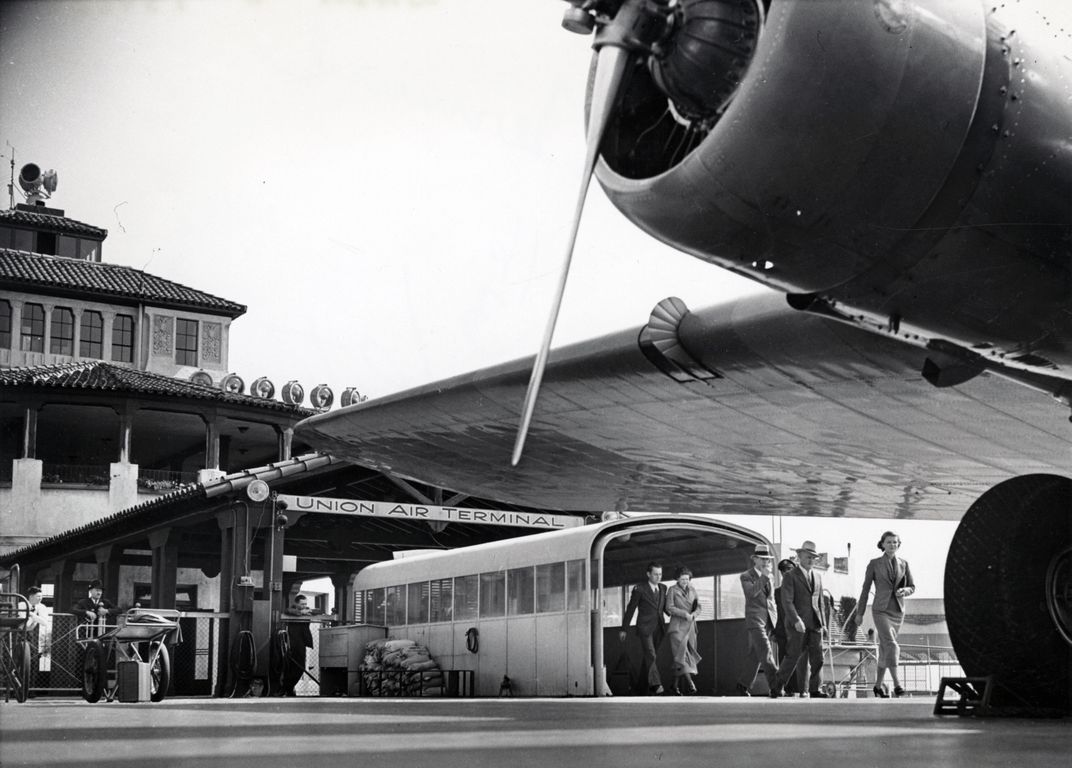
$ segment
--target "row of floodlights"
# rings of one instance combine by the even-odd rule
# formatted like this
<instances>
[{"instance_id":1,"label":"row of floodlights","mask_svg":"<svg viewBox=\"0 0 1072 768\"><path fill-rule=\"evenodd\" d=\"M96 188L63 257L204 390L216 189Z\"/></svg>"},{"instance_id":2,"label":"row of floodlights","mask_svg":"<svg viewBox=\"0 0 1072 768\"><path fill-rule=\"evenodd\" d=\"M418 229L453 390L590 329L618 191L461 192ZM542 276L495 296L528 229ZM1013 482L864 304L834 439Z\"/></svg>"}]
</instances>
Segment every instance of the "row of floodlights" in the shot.
<instances>
[{"instance_id":1,"label":"row of floodlights","mask_svg":"<svg viewBox=\"0 0 1072 768\"><path fill-rule=\"evenodd\" d=\"M325 384L320 384L312 389L309 395L309 405L315 409L328 410L334 402L335 396L331 388ZM301 405L305 399L305 389L297 380L290 380L281 388L280 395L284 403L291 405ZM272 381L263 376L254 380L249 388L249 394L254 397L267 400L275 397L276 389ZM238 374L230 373L221 379L218 386L223 391L230 394L244 394L246 390L245 382ZM342 394L339 402L344 407L368 400L354 387L347 387ZM197 384L212 387L216 385L211 375L202 369L191 374L190 381Z\"/></svg>"}]
</instances>

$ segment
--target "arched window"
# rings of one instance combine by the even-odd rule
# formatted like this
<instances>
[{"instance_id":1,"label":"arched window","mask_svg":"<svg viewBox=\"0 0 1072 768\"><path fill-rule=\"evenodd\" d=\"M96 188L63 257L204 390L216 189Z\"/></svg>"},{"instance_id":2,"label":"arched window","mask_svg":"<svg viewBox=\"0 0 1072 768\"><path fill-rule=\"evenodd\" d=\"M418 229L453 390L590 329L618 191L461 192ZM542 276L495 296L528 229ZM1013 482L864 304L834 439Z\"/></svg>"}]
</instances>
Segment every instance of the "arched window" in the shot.
<instances>
[{"instance_id":1,"label":"arched window","mask_svg":"<svg viewBox=\"0 0 1072 768\"><path fill-rule=\"evenodd\" d=\"M81 357L88 358L101 359L103 355L103 321L101 313L96 311L86 310L82 313L81 326L80 349L79 353Z\"/></svg>"},{"instance_id":2,"label":"arched window","mask_svg":"<svg viewBox=\"0 0 1072 768\"><path fill-rule=\"evenodd\" d=\"M12 308L10 302L4 300L0 300L0 348L5 349L10 349L12 340Z\"/></svg>"},{"instance_id":3,"label":"arched window","mask_svg":"<svg viewBox=\"0 0 1072 768\"><path fill-rule=\"evenodd\" d=\"M44 306L37 304L29 303L22 306L20 334L20 351L29 352L44 352L45 318Z\"/></svg>"},{"instance_id":4,"label":"arched window","mask_svg":"<svg viewBox=\"0 0 1072 768\"><path fill-rule=\"evenodd\" d=\"M53 354L70 356L74 356L74 317L71 309L63 307L55 307L52 312L52 317L49 352Z\"/></svg>"},{"instance_id":5,"label":"arched window","mask_svg":"<svg viewBox=\"0 0 1072 768\"><path fill-rule=\"evenodd\" d=\"M112 337L111 360L119 362L133 362L134 336L134 318L128 315L118 314L114 317Z\"/></svg>"}]
</instances>

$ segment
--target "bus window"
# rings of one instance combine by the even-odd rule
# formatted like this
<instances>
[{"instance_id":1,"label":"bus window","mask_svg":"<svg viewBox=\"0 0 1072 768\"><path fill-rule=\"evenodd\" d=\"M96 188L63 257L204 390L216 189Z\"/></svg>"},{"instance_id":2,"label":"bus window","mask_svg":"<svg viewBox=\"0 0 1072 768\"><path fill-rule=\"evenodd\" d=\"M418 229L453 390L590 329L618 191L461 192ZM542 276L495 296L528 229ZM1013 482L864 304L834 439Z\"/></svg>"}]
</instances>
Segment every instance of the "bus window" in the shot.
<instances>
[{"instance_id":1,"label":"bus window","mask_svg":"<svg viewBox=\"0 0 1072 768\"><path fill-rule=\"evenodd\" d=\"M615 587L604 587L602 592L603 602L601 614L601 627L616 627L621 626L627 597L626 592L627 587L619 586Z\"/></svg>"},{"instance_id":2,"label":"bus window","mask_svg":"<svg viewBox=\"0 0 1072 768\"><path fill-rule=\"evenodd\" d=\"M478 592L479 576L474 574L469 576L455 577L454 582L454 621L460 621L475 619L478 615Z\"/></svg>"},{"instance_id":3,"label":"bus window","mask_svg":"<svg viewBox=\"0 0 1072 768\"><path fill-rule=\"evenodd\" d=\"M385 616L385 592L384 588L378 588L376 589L364 590L364 604L363 619L364 623L375 625L385 625L386 621Z\"/></svg>"},{"instance_id":4,"label":"bus window","mask_svg":"<svg viewBox=\"0 0 1072 768\"><path fill-rule=\"evenodd\" d=\"M715 616L716 577L712 576L693 578L691 584L696 590L700 604L700 608L697 618L698 621L713 620Z\"/></svg>"},{"instance_id":5,"label":"bus window","mask_svg":"<svg viewBox=\"0 0 1072 768\"><path fill-rule=\"evenodd\" d=\"M536 586L536 613L559 612L565 610L565 563L560 562L536 566L535 572Z\"/></svg>"},{"instance_id":6,"label":"bus window","mask_svg":"<svg viewBox=\"0 0 1072 768\"><path fill-rule=\"evenodd\" d=\"M386 616L386 625L404 625L406 622L406 588L403 586L393 586L385 588Z\"/></svg>"},{"instance_id":7,"label":"bus window","mask_svg":"<svg viewBox=\"0 0 1072 768\"><path fill-rule=\"evenodd\" d=\"M718 606L716 615L717 619L740 619L745 617L745 601L739 576L734 575L717 576L717 584Z\"/></svg>"},{"instance_id":8,"label":"bus window","mask_svg":"<svg viewBox=\"0 0 1072 768\"><path fill-rule=\"evenodd\" d=\"M452 620L453 613L452 598L453 600L452 578L433 580L430 584L430 614L429 618L431 622L448 622Z\"/></svg>"},{"instance_id":9,"label":"bus window","mask_svg":"<svg viewBox=\"0 0 1072 768\"><path fill-rule=\"evenodd\" d=\"M584 606L584 593L586 588L585 567L585 560L574 560L566 563L567 606L567 610L582 610Z\"/></svg>"},{"instance_id":10,"label":"bus window","mask_svg":"<svg viewBox=\"0 0 1072 768\"><path fill-rule=\"evenodd\" d=\"M505 587L506 574L503 570L496 572L488 572L480 574L480 617L483 618L504 616L506 596Z\"/></svg>"},{"instance_id":11,"label":"bus window","mask_svg":"<svg viewBox=\"0 0 1072 768\"><path fill-rule=\"evenodd\" d=\"M508 594L508 615L519 615L532 614L534 610L534 579L532 567L509 569L507 582Z\"/></svg>"},{"instance_id":12,"label":"bus window","mask_svg":"<svg viewBox=\"0 0 1072 768\"><path fill-rule=\"evenodd\" d=\"M408 601L407 615L409 624L419 624L428 622L429 612L429 582L419 582L408 585Z\"/></svg>"}]
</instances>

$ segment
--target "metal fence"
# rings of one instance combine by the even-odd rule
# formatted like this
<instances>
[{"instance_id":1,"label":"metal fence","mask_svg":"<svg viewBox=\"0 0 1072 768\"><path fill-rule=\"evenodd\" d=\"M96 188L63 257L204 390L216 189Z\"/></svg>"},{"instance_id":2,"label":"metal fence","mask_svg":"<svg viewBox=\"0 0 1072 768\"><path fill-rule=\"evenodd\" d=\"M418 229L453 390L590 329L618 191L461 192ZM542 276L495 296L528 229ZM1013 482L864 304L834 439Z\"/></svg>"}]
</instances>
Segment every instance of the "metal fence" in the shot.
<instances>
[{"instance_id":1,"label":"metal fence","mask_svg":"<svg viewBox=\"0 0 1072 768\"><path fill-rule=\"evenodd\" d=\"M108 465L85 465L63 464L44 462L42 468L42 485L79 485L101 487L108 487L110 483L110 470Z\"/></svg>"}]
</instances>

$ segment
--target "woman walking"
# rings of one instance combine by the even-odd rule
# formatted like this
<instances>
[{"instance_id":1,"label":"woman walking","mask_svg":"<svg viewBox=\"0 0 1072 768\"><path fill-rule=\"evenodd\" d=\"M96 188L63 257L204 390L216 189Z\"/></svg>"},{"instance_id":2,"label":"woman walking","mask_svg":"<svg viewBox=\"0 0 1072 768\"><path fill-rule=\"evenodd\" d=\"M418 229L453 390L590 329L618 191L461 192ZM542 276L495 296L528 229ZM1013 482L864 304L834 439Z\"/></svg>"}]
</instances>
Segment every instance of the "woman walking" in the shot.
<instances>
[{"instance_id":1,"label":"woman walking","mask_svg":"<svg viewBox=\"0 0 1072 768\"><path fill-rule=\"evenodd\" d=\"M887 697L883 684L887 670L894 686L893 691L895 698L905 694L899 678L899 647L897 639L904 617L904 597L914 593L915 588L908 562L897 556L901 543L898 535L887 530L882 536L877 546L884 553L868 563L855 617L857 624L862 623L872 584L875 588L875 597L872 610L878 644L878 652L876 682L873 691L876 697Z\"/></svg>"},{"instance_id":2,"label":"woman walking","mask_svg":"<svg viewBox=\"0 0 1072 768\"><path fill-rule=\"evenodd\" d=\"M692 573L687 567L682 566L677 571L675 584L668 589L666 601L666 611L670 616L668 631L671 647L675 678L671 693L677 694L696 694L696 687L691 675L697 674L697 665L701 659L696 649L696 619L700 606L696 590L690 585Z\"/></svg>"}]
</instances>

